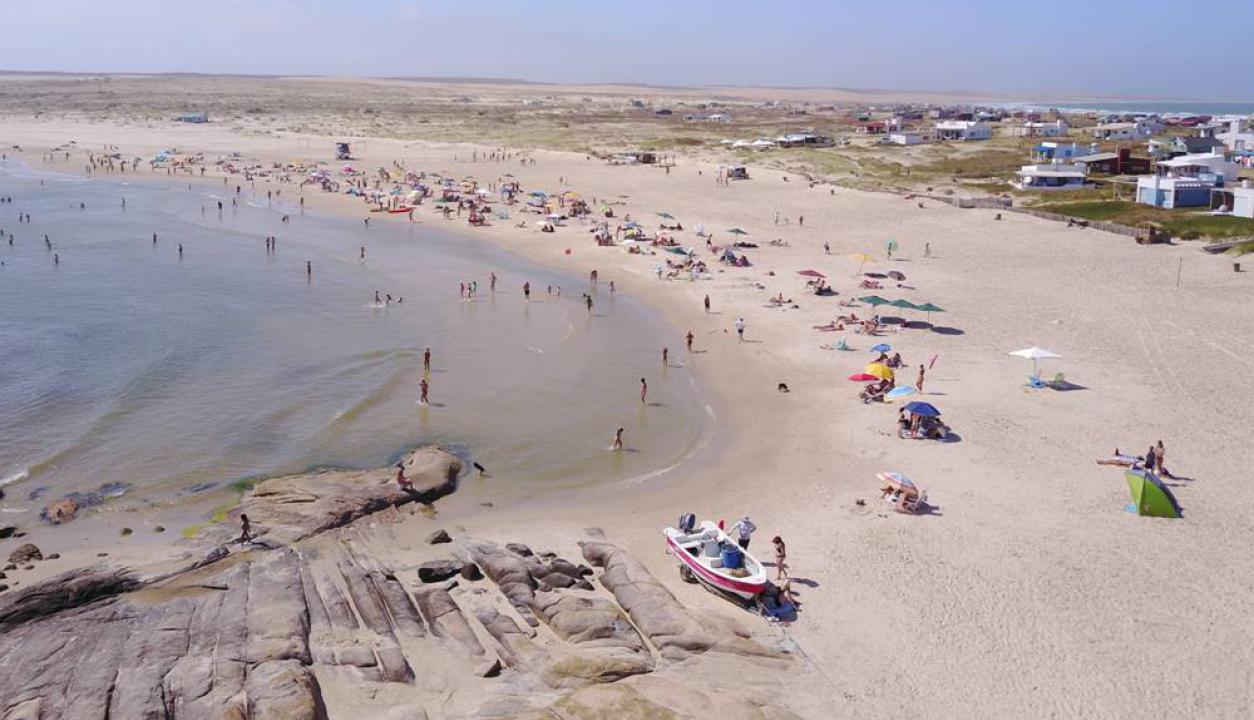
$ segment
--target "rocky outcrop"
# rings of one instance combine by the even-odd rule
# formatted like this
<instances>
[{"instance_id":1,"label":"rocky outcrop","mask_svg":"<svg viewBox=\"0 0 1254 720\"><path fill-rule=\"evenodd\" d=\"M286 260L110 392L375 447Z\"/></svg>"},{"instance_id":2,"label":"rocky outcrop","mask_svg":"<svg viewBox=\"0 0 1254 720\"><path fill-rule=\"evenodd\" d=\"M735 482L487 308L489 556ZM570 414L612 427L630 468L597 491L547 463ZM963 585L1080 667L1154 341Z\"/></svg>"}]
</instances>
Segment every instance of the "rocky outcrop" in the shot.
<instances>
[{"instance_id":1,"label":"rocky outcrop","mask_svg":"<svg viewBox=\"0 0 1254 720\"><path fill-rule=\"evenodd\" d=\"M485 655L485 650L449 592L451 588L456 586L455 582L448 587L426 587L419 589L416 593L417 604L422 614L429 622L434 635L451 641L470 655L478 657Z\"/></svg>"},{"instance_id":2,"label":"rocky outcrop","mask_svg":"<svg viewBox=\"0 0 1254 720\"><path fill-rule=\"evenodd\" d=\"M49 615L134 589L139 585L131 573L124 569L95 567L72 571L52 578L44 582L15 592L0 602L0 632L11 626Z\"/></svg>"},{"instance_id":3,"label":"rocky outcrop","mask_svg":"<svg viewBox=\"0 0 1254 720\"><path fill-rule=\"evenodd\" d=\"M584 558L597 567L604 568L600 581L615 597L634 623L665 658L678 660L711 650L754 656L774 657L779 654L751 640L744 629L729 623L721 624L690 612L637 560L617 546L607 542L586 541L580 543Z\"/></svg>"},{"instance_id":4,"label":"rocky outcrop","mask_svg":"<svg viewBox=\"0 0 1254 720\"><path fill-rule=\"evenodd\" d=\"M413 482L414 492L404 492L396 485L392 471L332 471L267 479L256 485L251 492L229 516L236 520L241 513L248 516L257 535L276 543L292 543L390 507L416 501L430 503L454 491L463 464L457 457L439 447L432 446L413 451L404 461L406 476Z\"/></svg>"},{"instance_id":5,"label":"rocky outcrop","mask_svg":"<svg viewBox=\"0 0 1254 720\"><path fill-rule=\"evenodd\" d=\"M463 563L451 560L434 560L421 563L417 569L417 574L420 581L424 583L438 583L454 577L461 573Z\"/></svg>"},{"instance_id":6,"label":"rocky outcrop","mask_svg":"<svg viewBox=\"0 0 1254 720\"><path fill-rule=\"evenodd\" d=\"M44 559L41 551L35 544L27 543L20 546L11 552L8 558L9 562L17 565L28 563L32 561L38 561Z\"/></svg>"}]
</instances>

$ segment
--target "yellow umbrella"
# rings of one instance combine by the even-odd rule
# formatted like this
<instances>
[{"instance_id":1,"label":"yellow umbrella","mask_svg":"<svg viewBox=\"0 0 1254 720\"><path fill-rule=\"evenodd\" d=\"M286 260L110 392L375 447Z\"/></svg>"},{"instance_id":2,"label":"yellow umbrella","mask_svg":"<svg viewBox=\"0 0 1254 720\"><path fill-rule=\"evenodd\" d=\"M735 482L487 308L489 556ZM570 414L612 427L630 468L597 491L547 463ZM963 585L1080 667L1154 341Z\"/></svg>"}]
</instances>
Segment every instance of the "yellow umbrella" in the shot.
<instances>
[{"instance_id":1,"label":"yellow umbrella","mask_svg":"<svg viewBox=\"0 0 1254 720\"><path fill-rule=\"evenodd\" d=\"M893 370L881 363L869 363L865 369L865 373L879 378L884 380L893 378L894 374Z\"/></svg>"},{"instance_id":2,"label":"yellow umbrella","mask_svg":"<svg viewBox=\"0 0 1254 720\"><path fill-rule=\"evenodd\" d=\"M862 272L862 268L866 262L872 261L875 258L865 253L858 253L851 255L851 257L860 262L859 273L860 275Z\"/></svg>"}]
</instances>

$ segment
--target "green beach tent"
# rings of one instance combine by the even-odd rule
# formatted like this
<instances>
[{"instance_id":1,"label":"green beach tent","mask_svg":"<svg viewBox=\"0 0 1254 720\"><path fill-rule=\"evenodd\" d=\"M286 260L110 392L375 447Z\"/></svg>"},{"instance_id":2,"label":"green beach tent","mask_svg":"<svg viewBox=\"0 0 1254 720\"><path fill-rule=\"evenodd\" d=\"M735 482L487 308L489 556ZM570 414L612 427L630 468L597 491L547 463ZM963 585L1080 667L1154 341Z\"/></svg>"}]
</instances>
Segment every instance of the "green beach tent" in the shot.
<instances>
[{"instance_id":1,"label":"green beach tent","mask_svg":"<svg viewBox=\"0 0 1254 720\"><path fill-rule=\"evenodd\" d=\"M1174 496L1158 477L1148 470L1126 470L1125 475L1132 496L1133 504L1129 509L1134 509L1141 516L1176 518L1181 517L1179 506Z\"/></svg>"}]
</instances>

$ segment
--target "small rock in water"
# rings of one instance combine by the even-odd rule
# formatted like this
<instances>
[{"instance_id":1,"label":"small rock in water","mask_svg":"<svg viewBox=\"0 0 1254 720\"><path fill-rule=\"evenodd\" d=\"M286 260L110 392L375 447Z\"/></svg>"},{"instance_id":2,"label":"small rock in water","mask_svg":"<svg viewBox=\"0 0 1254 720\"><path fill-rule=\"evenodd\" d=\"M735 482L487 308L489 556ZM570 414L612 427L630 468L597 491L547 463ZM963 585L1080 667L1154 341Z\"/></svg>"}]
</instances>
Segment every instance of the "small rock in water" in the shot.
<instances>
[{"instance_id":1,"label":"small rock in water","mask_svg":"<svg viewBox=\"0 0 1254 720\"><path fill-rule=\"evenodd\" d=\"M120 534L123 536L128 536L133 534L133 530L129 527L125 527L121 529Z\"/></svg>"},{"instance_id":2,"label":"small rock in water","mask_svg":"<svg viewBox=\"0 0 1254 720\"><path fill-rule=\"evenodd\" d=\"M17 532L17 528L14 526L5 526L0 528L0 539L7 539L13 536Z\"/></svg>"},{"instance_id":3,"label":"small rock in water","mask_svg":"<svg viewBox=\"0 0 1254 720\"><path fill-rule=\"evenodd\" d=\"M468 562L462 565L460 572L461 577L469 581L476 581L482 579L483 576L481 571L476 564Z\"/></svg>"},{"instance_id":4,"label":"small rock in water","mask_svg":"<svg viewBox=\"0 0 1254 720\"><path fill-rule=\"evenodd\" d=\"M44 507L40 514L42 520L51 524L56 525L66 523L74 519L79 509L79 505L77 501L72 498L67 497L50 503Z\"/></svg>"},{"instance_id":5,"label":"small rock in water","mask_svg":"<svg viewBox=\"0 0 1254 720\"><path fill-rule=\"evenodd\" d=\"M439 544L451 542L451 538L447 531L443 529L438 529L427 536L425 540L427 544Z\"/></svg>"},{"instance_id":6,"label":"small rock in water","mask_svg":"<svg viewBox=\"0 0 1254 720\"><path fill-rule=\"evenodd\" d=\"M159 525L154 528L154 532L158 533L162 533L166 531L165 530L164 526Z\"/></svg>"},{"instance_id":7,"label":"small rock in water","mask_svg":"<svg viewBox=\"0 0 1254 720\"><path fill-rule=\"evenodd\" d=\"M36 545L28 543L20 546L9 555L9 562L12 564L27 563L33 560L37 561L43 559L42 553ZM11 567L6 567L6 569L16 569L16 564Z\"/></svg>"},{"instance_id":8,"label":"small rock in water","mask_svg":"<svg viewBox=\"0 0 1254 720\"><path fill-rule=\"evenodd\" d=\"M45 560L55 560L60 558L61 556L57 553L52 553L45 557Z\"/></svg>"}]
</instances>

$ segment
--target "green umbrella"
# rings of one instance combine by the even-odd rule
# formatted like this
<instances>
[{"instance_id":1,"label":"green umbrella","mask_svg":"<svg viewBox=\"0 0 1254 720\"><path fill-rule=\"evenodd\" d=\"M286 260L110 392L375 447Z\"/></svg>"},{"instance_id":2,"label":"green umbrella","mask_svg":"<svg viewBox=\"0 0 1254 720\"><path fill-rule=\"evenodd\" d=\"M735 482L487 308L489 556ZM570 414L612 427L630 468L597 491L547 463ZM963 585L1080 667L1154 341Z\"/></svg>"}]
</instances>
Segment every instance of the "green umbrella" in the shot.
<instances>
[{"instance_id":1,"label":"green umbrella","mask_svg":"<svg viewBox=\"0 0 1254 720\"><path fill-rule=\"evenodd\" d=\"M738 228L733 228L726 231L727 232L734 235L748 235L749 233L737 227Z\"/></svg>"},{"instance_id":2,"label":"green umbrella","mask_svg":"<svg viewBox=\"0 0 1254 720\"><path fill-rule=\"evenodd\" d=\"M1178 503L1170 490L1156 475L1146 470L1127 470L1124 475L1134 502L1129 508L1141 516L1176 518L1181 516Z\"/></svg>"},{"instance_id":3,"label":"green umbrella","mask_svg":"<svg viewBox=\"0 0 1254 720\"><path fill-rule=\"evenodd\" d=\"M946 312L943 308L930 303L924 303L915 307L916 310L927 313L927 320L930 324L930 312Z\"/></svg>"},{"instance_id":4,"label":"green umbrella","mask_svg":"<svg viewBox=\"0 0 1254 720\"><path fill-rule=\"evenodd\" d=\"M673 220L674 216L668 212L662 211L664 212L658 212L656 215L665 219L669 219Z\"/></svg>"},{"instance_id":5,"label":"green umbrella","mask_svg":"<svg viewBox=\"0 0 1254 720\"><path fill-rule=\"evenodd\" d=\"M899 299L886 303L889 305L897 308L909 310L917 309L917 307L912 303L903 299Z\"/></svg>"},{"instance_id":6,"label":"green umbrella","mask_svg":"<svg viewBox=\"0 0 1254 720\"><path fill-rule=\"evenodd\" d=\"M869 296L858 298L859 301L875 307L882 305L889 304L889 301L879 296L873 295Z\"/></svg>"}]
</instances>

